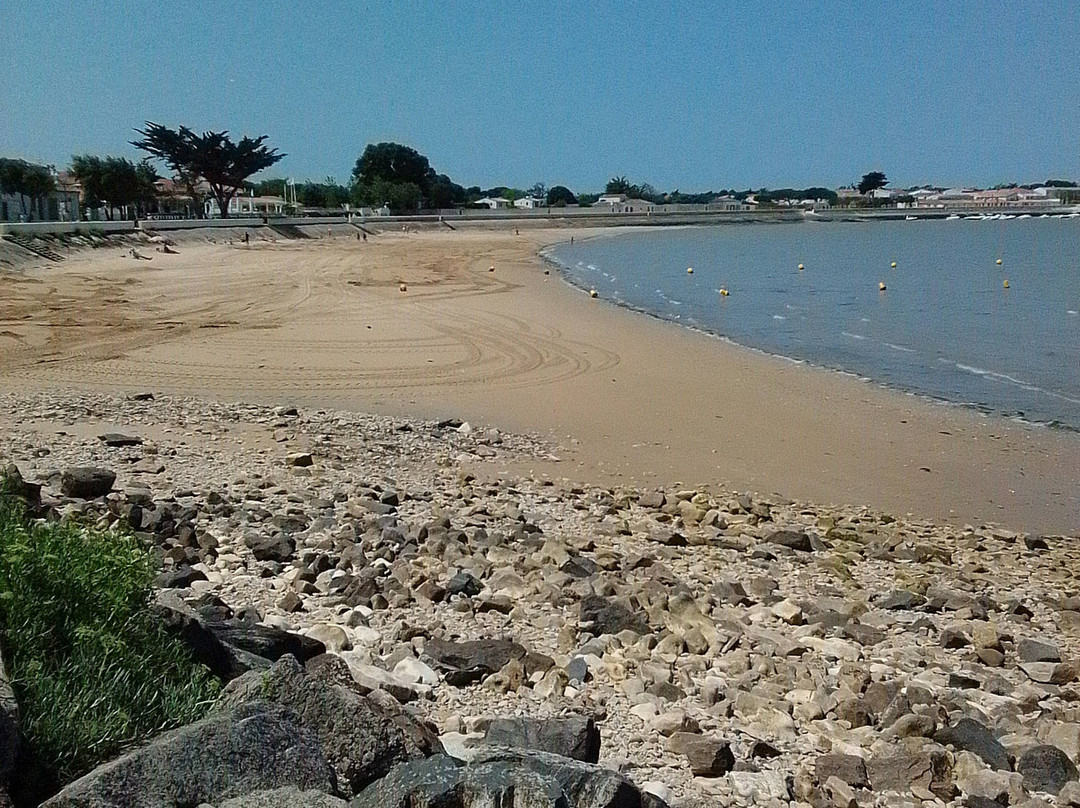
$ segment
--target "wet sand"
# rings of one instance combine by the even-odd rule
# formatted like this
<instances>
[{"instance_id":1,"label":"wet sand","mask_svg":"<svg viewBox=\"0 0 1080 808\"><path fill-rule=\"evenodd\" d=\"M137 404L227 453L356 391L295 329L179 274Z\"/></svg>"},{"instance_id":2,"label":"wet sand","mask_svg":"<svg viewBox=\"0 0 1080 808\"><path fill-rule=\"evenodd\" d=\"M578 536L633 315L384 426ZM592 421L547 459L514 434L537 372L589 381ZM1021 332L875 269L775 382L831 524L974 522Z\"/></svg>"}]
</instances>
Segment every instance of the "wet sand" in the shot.
<instances>
[{"instance_id":1,"label":"wet sand","mask_svg":"<svg viewBox=\"0 0 1080 808\"><path fill-rule=\"evenodd\" d=\"M860 505L960 524L994 522L1015 529L1056 533L1080 532L1080 437L928 402L840 375L776 359L594 300L566 284L536 256L543 245L570 237L564 230L380 233L363 242L339 233L337 238L243 245L178 243L180 253L137 262L116 248L86 252L60 264L0 277L0 388L26 390L53 388L199 395L215 399L303 405L462 420L518 432L535 432L562 446L558 460L510 470L605 484L723 486L839 505Z\"/></svg>"}]
</instances>

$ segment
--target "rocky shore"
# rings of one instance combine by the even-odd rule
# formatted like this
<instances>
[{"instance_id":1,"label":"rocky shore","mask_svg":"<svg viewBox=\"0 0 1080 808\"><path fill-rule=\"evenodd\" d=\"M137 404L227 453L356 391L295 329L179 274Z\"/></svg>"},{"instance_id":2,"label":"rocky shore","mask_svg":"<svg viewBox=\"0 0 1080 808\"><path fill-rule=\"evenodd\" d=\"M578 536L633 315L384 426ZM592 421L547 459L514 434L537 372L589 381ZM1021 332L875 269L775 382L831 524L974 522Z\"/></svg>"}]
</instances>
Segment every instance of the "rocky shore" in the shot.
<instances>
[{"instance_id":1,"label":"rocky shore","mask_svg":"<svg viewBox=\"0 0 1080 808\"><path fill-rule=\"evenodd\" d=\"M1023 535L991 526L947 527L863 509L836 509L724 489L600 489L554 479L508 478L497 469L559 456L559 446L474 425L150 396L119 397L51 393L1 396L0 458L41 488L41 513L52 518L84 513L101 526L125 525L158 548L163 564L157 606L218 676L231 681L210 717L86 776L48 804L109 806L114 783L176 767L199 771L211 749L220 762L242 748L263 762L240 779L202 772L205 790L179 796L159 777L146 804L242 806L490 805L703 805L920 806L1080 805L1080 604L1075 537Z\"/></svg>"}]
</instances>

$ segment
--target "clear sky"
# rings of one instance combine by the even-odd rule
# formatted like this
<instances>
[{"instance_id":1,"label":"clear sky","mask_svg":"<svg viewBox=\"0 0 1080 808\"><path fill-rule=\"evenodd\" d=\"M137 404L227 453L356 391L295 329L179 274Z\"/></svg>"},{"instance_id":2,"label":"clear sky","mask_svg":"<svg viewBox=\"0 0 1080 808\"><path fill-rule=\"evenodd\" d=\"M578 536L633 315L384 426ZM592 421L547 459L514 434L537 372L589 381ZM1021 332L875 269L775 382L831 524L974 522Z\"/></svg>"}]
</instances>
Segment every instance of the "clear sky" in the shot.
<instances>
[{"instance_id":1,"label":"clear sky","mask_svg":"<svg viewBox=\"0 0 1080 808\"><path fill-rule=\"evenodd\" d=\"M0 28L0 154L65 165L73 153L138 155L127 143L143 121L265 135L288 156L272 173L345 181L365 144L386 139L409 144L429 157L434 167L462 184L529 186L538 181L589 191L617 174L667 190L850 184L868 170L883 169L894 183L985 184L1080 177L1080 3L1009 0L886 2L613 2L569 0L452 2L124 2L5 0Z\"/></svg>"}]
</instances>

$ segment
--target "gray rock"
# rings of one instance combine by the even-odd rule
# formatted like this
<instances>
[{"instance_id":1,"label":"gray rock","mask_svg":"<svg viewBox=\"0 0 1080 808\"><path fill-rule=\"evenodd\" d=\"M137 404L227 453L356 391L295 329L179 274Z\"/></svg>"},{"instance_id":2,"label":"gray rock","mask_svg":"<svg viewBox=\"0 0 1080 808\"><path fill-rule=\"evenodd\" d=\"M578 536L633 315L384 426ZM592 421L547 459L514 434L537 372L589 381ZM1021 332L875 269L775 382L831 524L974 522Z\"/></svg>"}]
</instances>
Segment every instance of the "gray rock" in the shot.
<instances>
[{"instance_id":1,"label":"gray rock","mask_svg":"<svg viewBox=\"0 0 1080 808\"><path fill-rule=\"evenodd\" d=\"M581 716L541 719L525 717L502 717L494 719L487 728L484 739L487 744L546 752L590 763L598 763L601 743L600 732L592 718Z\"/></svg>"},{"instance_id":2,"label":"gray rock","mask_svg":"<svg viewBox=\"0 0 1080 808\"><path fill-rule=\"evenodd\" d=\"M861 757L842 754L826 754L818 757L815 762L815 777L819 783L824 783L831 777L836 777L853 788L866 788L869 784L865 762Z\"/></svg>"},{"instance_id":3,"label":"gray rock","mask_svg":"<svg viewBox=\"0 0 1080 808\"><path fill-rule=\"evenodd\" d=\"M295 552L295 543L287 537L280 535L255 535L245 538L245 544L252 552L257 561L275 561L281 563L285 563L292 559Z\"/></svg>"},{"instance_id":4,"label":"gray rock","mask_svg":"<svg viewBox=\"0 0 1080 808\"><path fill-rule=\"evenodd\" d=\"M1063 751L1052 745L1040 745L1029 749L1021 755L1017 762L1016 769L1024 778L1024 786L1029 790L1046 792L1056 795L1066 783L1078 778L1078 769Z\"/></svg>"},{"instance_id":5,"label":"gray rock","mask_svg":"<svg viewBox=\"0 0 1080 808\"><path fill-rule=\"evenodd\" d=\"M952 745L957 751L968 751L977 755L994 770L1012 770L1007 751L986 727L972 718L963 717L955 725L941 729L934 736L934 740L943 745Z\"/></svg>"},{"instance_id":6,"label":"gray rock","mask_svg":"<svg viewBox=\"0 0 1080 808\"><path fill-rule=\"evenodd\" d=\"M116 479L116 474L110 470L94 467L73 467L62 470L61 479L61 493L67 497L83 499L94 499L109 494Z\"/></svg>"},{"instance_id":7,"label":"gray rock","mask_svg":"<svg viewBox=\"0 0 1080 808\"><path fill-rule=\"evenodd\" d=\"M381 706L336 682L331 677L308 673L291 657L286 656L264 672L252 671L232 681L221 695L217 709L231 709L253 701L262 700L288 707L296 713L302 725L314 733L327 759L335 771L340 792L346 796L352 796L377 779L385 775L396 764L426 756L426 751L417 747Z\"/></svg>"},{"instance_id":8,"label":"gray rock","mask_svg":"<svg viewBox=\"0 0 1080 808\"><path fill-rule=\"evenodd\" d=\"M170 808L216 802L254 792L289 786L332 793L335 789L334 774L313 733L303 728L294 712L259 702L211 717L156 738L150 744L96 768L44 803L42 808Z\"/></svg>"},{"instance_id":9,"label":"gray rock","mask_svg":"<svg viewBox=\"0 0 1080 808\"><path fill-rule=\"evenodd\" d=\"M347 803L343 800L320 791L310 790L304 791L291 786L283 788L259 792L226 800L218 804L217 808L347 808Z\"/></svg>"},{"instance_id":10,"label":"gray rock","mask_svg":"<svg viewBox=\"0 0 1080 808\"><path fill-rule=\"evenodd\" d=\"M640 808L661 806L663 802L651 795L645 795L623 776L604 768L551 755L501 750L481 756L466 765L445 756L439 756L398 766L386 777L370 786L350 803L350 808L384 808L388 806L409 806L413 808L484 808L488 806L511 805L517 808Z\"/></svg>"},{"instance_id":11,"label":"gray rock","mask_svg":"<svg viewBox=\"0 0 1080 808\"><path fill-rule=\"evenodd\" d=\"M875 600L875 604L878 608L888 610L909 610L914 609L922 605L926 602L924 597L908 590L896 589Z\"/></svg>"},{"instance_id":12,"label":"gray rock","mask_svg":"<svg viewBox=\"0 0 1080 808\"><path fill-rule=\"evenodd\" d=\"M597 635L618 633L626 629L642 635L650 633L648 621L643 613L633 611L621 602L598 595L591 595L581 600L579 611L579 621L590 626L591 633Z\"/></svg>"},{"instance_id":13,"label":"gray rock","mask_svg":"<svg viewBox=\"0 0 1080 808\"><path fill-rule=\"evenodd\" d=\"M677 732L668 739L667 746L670 751L685 756L694 775L704 777L720 777L734 769L735 760L729 743L720 739L691 733Z\"/></svg>"},{"instance_id":14,"label":"gray rock","mask_svg":"<svg viewBox=\"0 0 1080 808\"><path fill-rule=\"evenodd\" d=\"M98 435L99 440L106 446L114 448L137 446L143 444L143 439L139 437L120 433L104 433Z\"/></svg>"},{"instance_id":15,"label":"gray rock","mask_svg":"<svg viewBox=\"0 0 1080 808\"><path fill-rule=\"evenodd\" d=\"M1034 662L1061 662L1060 651L1056 645L1046 642L1036 640L1026 639L1018 642L1016 648L1016 652L1021 662L1029 663Z\"/></svg>"},{"instance_id":16,"label":"gray rock","mask_svg":"<svg viewBox=\"0 0 1080 808\"><path fill-rule=\"evenodd\" d=\"M453 595L462 594L468 597L474 597L480 594L482 588L479 582L472 574L467 571L461 571L452 577L448 583L446 589L447 595Z\"/></svg>"},{"instance_id":17,"label":"gray rock","mask_svg":"<svg viewBox=\"0 0 1080 808\"><path fill-rule=\"evenodd\" d=\"M951 768L947 754L943 751L905 752L899 750L893 754L875 756L867 764L867 774L873 790L906 793L915 787L932 792L947 803L955 793Z\"/></svg>"},{"instance_id":18,"label":"gray rock","mask_svg":"<svg viewBox=\"0 0 1080 808\"><path fill-rule=\"evenodd\" d=\"M443 673L447 683L456 686L471 684L502 669L511 659L522 660L527 655L524 647L510 640L500 639L487 639L459 642L436 639L429 639L424 643L423 657L437 670Z\"/></svg>"},{"instance_id":19,"label":"gray rock","mask_svg":"<svg viewBox=\"0 0 1080 808\"><path fill-rule=\"evenodd\" d=\"M39 515L41 510L41 484L28 482L24 479L18 467L13 463L0 470L0 496L11 495L21 500L30 516L35 517Z\"/></svg>"},{"instance_id":20,"label":"gray rock","mask_svg":"<svg viewBox=\"0 0 1080 808\"><path fill-rule=\"evenodd\" d=\"M265 625L256 624L233 618L207 619L190 608L174 593L163 593L153 608L170 630L176 633L188 644L197 660L208 667L218 677L228 681L250 670L262 670L270 667L274 662L287 654L303 662L326 652L323 644L314 639Z\"/></svg>"},{"instance_id":21,"label":"gray rock","mask_svg":"<svg viewBox=\"0 0 1080 808\"><path fill-rule=\"evenodd\" d=\"M810 536L806 532L791 530L776 530L764 537L766 542L802 552L809 552L813 549Z\"/></svg>"}]
</instances>

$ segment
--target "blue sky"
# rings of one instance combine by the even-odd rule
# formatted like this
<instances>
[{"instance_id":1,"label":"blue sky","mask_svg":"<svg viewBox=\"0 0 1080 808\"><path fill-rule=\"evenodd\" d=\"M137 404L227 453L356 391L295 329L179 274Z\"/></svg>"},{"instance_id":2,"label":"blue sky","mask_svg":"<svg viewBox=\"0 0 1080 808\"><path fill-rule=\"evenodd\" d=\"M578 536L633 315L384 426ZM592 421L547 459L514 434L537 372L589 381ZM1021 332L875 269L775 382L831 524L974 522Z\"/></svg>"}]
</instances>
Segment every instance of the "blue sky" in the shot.
<instances>
[{"instance_id":1,"label":"blue sky","mask_svg":"<svg viewBox=\"0 0 1080 808\"><path fill-rule=\"evenodd\" d=\"M402 141L427 155L436 169L465 184L565 184L576 190L598 189L615 173L665 190L850 183L868 170L881 169L897 184L982 184L1064 177L1080 180L1080 4L1073 2L700 2L329 2L59 2L6 0L0 33L0 153L64 165L75 152L137 156L126 143L143 120L262 135L289 155L274 173L344 180L367 142Z\"/></svg>"}]
</instances>

